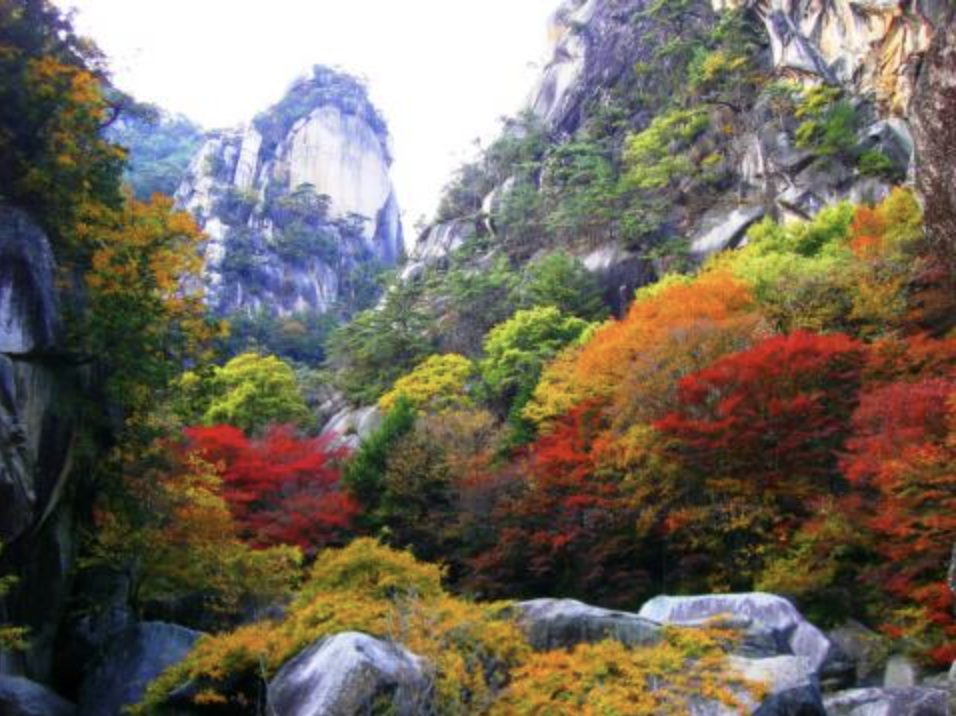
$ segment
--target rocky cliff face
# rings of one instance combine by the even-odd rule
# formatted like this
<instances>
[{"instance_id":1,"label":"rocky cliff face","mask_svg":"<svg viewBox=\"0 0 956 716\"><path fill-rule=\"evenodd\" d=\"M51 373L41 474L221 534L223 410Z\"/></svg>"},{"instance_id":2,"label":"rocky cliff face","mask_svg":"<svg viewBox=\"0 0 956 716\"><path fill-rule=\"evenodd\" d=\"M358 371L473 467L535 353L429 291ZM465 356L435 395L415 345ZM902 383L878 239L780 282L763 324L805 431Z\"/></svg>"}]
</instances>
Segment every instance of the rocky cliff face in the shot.
<instances>
[{"instance_id":1,"label":"rocky cliff face","mask_svg":"<svg viewBox=\"0 0 956 716\"><path fill-rule=\"evenodd\" d=\"M609 125L601 144L613 168L626 134L642 131L687 81L677 59L682 45L696 45L727 11L737 10L761 35L762 48L754 48L754 68L761 78L755 90L727 98L700 97L713 130L704 132L691 150L718 160L708 185L680 182L663 197L665 220L659 236L633 244L613 230L598 238L559 247L577 253L605 284L608 296L630 295L634 287L652 279L661 267L645 259L654 243L673 235L687 240L692 258L699 259L742 242L750 226L764 217L806 219L837 201L874 202L884 198L891 186L915 175L913 122L925 146L923 157L935 156L943 174L951 167L951 142L942 123L952 107L945 41L937 40L921 72L923 57L946 23L947 4L939 0L687 0L668 17L668 4L646 0L566 0L550 20L551 54L529 98L528 109L543 123L551 147L572 146L598 121ZM815 148L798 136L807 117L797 117L801 97L820 87L829 88L845 113L845 151ZM437 254L459 245L461 220L446 216L447 221L426 232L412 254L418 261L437 262ZM512 176L494 184L476 217L469 215L467 225L496 227L496 209L511 190ZM542 196L548 194L548 158L532 181ZM783 86L793 93L789 106L781 109L776 91ZM921 167L922 183L949 181ZM940 207L939 214L952 217L952 207ZM559 248L548 235L545 250Z\"/></svg>"},{"instance_id":2,"label":"rocky cliff face","mask_svg":"<svg viewBox=\"0 0 956 716\"><path fill-rule=\"evenodd\" d=\"M715 0L715 7L745 6L755 10L763 21L772 44L775 68L800 75L815 76L851 87L859 94L873 94L885 113L905 114L913 94L921 55L926 49L946 13L947 3L941 0L838 0L830 3L818 0Z\"/></svg>"},{"instance_id":3,"label":"rocky cliff face","mask_svg":"<svg viewBox=\"0 0 956 716\"><path fill-rule=\"evenodd\" d=\"M63 351L63 339L55 265L48 238L24 212L0 204L0 541L6 544L0 574L11 572L5 565L13 565L21 583L15 595L0 606L0 613L31 627L31 649L23 655L0 657L0 672L25 673L35 678L48 678L51 669L54 632L66 598L76 548L71 507L64 498L76 447L79 424L70 398L90 387L86 372L74 366Z\"/></svg>"},{"instance_id":4,"label":"rocky cliff face","mask_svg":"<svg viewBox=\"0 0 956 716\"><path fill-rule=\"evenodd\" d=\"M921 65L911 115L918 146L917 171L918 186L924 196L927 230L941 257L948 260L950 267L956 266L956 29L956 23L951 19L936 36Z\"/></svg>"},{"instance_id":5,"label":"rocky cliff face","mask_svg":"<svg viewBox=\"0 0 956 716\"><path fill-rule=\"evenodd\" d=\"M206 277L210 303L221 314L264 312L280 316L301 312L329 312L338 307L351 308L363 291L361 269L369 265L392 266L402 255L402 234L397 200L389 175L391 160L387 128L360 83L348 76L316 66L311 75L296 82L283 100L240 130L212 133L198 152L176 194L178 204L192 212L208 235Z\"/></svg>"}]
</instances>

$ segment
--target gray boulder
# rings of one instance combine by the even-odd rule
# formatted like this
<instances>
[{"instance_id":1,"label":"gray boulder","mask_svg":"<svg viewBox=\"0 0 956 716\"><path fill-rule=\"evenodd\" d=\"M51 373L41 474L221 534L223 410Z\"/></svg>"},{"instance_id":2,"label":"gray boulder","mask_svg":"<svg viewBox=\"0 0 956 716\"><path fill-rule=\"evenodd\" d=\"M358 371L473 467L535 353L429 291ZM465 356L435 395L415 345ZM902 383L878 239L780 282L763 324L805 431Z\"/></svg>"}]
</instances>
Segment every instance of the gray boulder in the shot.
<instances>
[{"instance_id":1,"label":"gray boulder","mask_svg":"<svg viewBox=\"0 0 956 716\"><path fill-rule=\"evenodd\" d=\"M818 682L812 667L806 657L785 656L757 659L751 659L733 656L729 659L731 667L742 677L761 686L765 692L763 698L758 704L746 693L740 694L741 698L751 708L746 712L759 716L825 716L826 714ZM718 713L729 715L735 713L723 707L723 711L699 712L703 714Z\"/></svg>"},{"instance_id":2,"label":"gray boulder","mask_svg":"<svg viewBox=\"0 0 956 716\"><path fill-rule=\"evenodd\" d=\"M535 650L542 651L573 647L578 644L598 642L607 639L613 639L630 646L651 645L661 640L661 625L630 613L613 611L588 605L572 599L536 599L514 605L519 614L519 621L527 633L529 642Z\"/></svg>"},{"instance_id":3,"label":"gray boulder","mask_svg":"<svg viewBox=\"0 0 956 716\"><path fill-rule=\"evenodd\" d=\"M332 416L324 426L321 432L322 436L333 438L334 446L343 446L353 450L359 447L361 443L379 427L383 416L377 406L369 406L354 408L347 405Z\"/></svg>"},{"instance_id":4,"label":"gray boulder","mask_svg":"<svg viewBox=\"0 0 956 716\"><path fill-rule=\"evenodd\" d=\"M885 666L882 687L889 689L894 689L915 687L920 683L922 676L922 671L919 665L910 657L896 653L888 659Z\"/></svg>"},{"instance_id":5,"label":"gray boulder","mask_svg":"<svg viewBox=\"0 0 956 716\"><path fill-rule=\"evenodd\" d=\"M385 642L357 632L347 632L320 640L286 664L268 685L269 711L276 716L350 716L372 712L373 705L384 708L396 716L422 716L431 713L431 682L429 669L425 661L398 645Z\"/></svg>"},{"instance_id":6,"label":"gray boulder","mask_svg":"<svg viewBox=\"0 0 956 716\"><path fill-rule=\"evenodd\" d=\"M0 716L74 716L77 708L46 687L24 678L12 676L0 676Z\"/></svg>"},{"instance_id":7,"label":"gray boulder","mask_svg":"<svg viewBox=\"0 0 956 716\"><path fill-rule=\"evenodd\" d=\"M787 600L775 595L763 593L736 594L681 597L660 596L646 603L639 612L639 616L664 624L688 625L697 624L716 617L743 617L759 622L772 631L782 651L807 658L813 671L818 674L835 653L833 646L822 632L804 619L797 609Z\"/></svg>"},{"instance_id":8,"label":"gray boulder","mask_svg":"<svg viewBox=\"0 0 956 716\"><path fill-rule=\"evenodd\" d=\"M948 679L947 690L948 706L951 713L956 715L956 662L955 660L949 672Z\"/></svg>"},{"instance_id":9,"label":"gray boulder","mask_svg":"<svg viewBox=\"0 0 956 716\"><path fill-rule=\"evenodd\" d=\"M202 633L174 625L156 622L145 622L134 626L122 632L112 641L87 675L81 686L78 716L120 716L123 707L138 703L142 698L149 684L165 670L184 659Z\"/></svg>"},{"instance_id":10,"label":"gray boulder","mask_svg":"<svg viewBox=\"0 0 956 716\"><path fill-rule=\"evenodd\" d=\"M844 662L848 677L853 681L846 686L875 686L881 684L888 656L888 647L885 639L865 626L853 620L852 619L828 632L827 636L839 654L838 660Z\"/></svg>"},{"instance_id":11,"label":"gray boulder","mask_svg":"<svg viewBox=\"0 0 956 716\"><path fill-rule=\"evenodd\" d=\"M716 207L706 214L697 233L692 237L691 252L696 258L703 258L730 248L735 248L741 244L745 238L748 229L765 215L765 208L759 205L749 206Z\"/></svg>"},{"instance_id":12,"label":"gray boulder","mask_svg":"<svg viewBox=\"0 0 956 716\"><path fill-rule=\"evenodd\" d=\"M939 689L919 688L886 689L866 688L841 692L829 697L824 701L829 716L948 716L946 692Z\"/></svg>"}]
</instances>

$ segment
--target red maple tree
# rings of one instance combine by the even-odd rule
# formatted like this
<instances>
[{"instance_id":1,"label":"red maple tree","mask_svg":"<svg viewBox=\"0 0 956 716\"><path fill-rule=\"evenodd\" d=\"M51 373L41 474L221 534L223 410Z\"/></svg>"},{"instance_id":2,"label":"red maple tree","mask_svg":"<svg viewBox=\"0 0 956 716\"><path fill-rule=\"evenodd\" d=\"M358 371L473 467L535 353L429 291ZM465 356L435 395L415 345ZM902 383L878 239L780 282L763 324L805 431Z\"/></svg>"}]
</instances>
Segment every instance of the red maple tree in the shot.
<instances>
[{"instance_id":1,"label":"red maple tree","mask_svg":"<svg viewBox=\"0 0 956 716\"><path fill-rule=\"evenodd\" d=\"M490 594L520 593L585 597L611 604L628 604L645 589L647 576L636 556L635 524L637 508L619 476L602 473L595 461L594 438L603 427L600 415L592 403L583 404L560 421L553 431L529 446L520 460L508 470L510 489L499 488L498 502L490 521L495 537L493 545L473 560L472 587Z\"/></svg>"},{"instance_id":2,"label":"red maple tree","mask_svg":"<svg viewBox=\"0 0 956 716\"><path fill-rule=\"evenodd\" d=\"M295 544L310 552L327 545L341 542L358 510L357 506L341 487L338 465L345 456L345 451L332 447L329 437L302 438L292 426L275 426L259 439L251 439L240 430L231 426L195 427L185 430L191 449L220 469L224 484L224 497L243 529L244 536L256 545Z\"/></svg>"}]
</instances>

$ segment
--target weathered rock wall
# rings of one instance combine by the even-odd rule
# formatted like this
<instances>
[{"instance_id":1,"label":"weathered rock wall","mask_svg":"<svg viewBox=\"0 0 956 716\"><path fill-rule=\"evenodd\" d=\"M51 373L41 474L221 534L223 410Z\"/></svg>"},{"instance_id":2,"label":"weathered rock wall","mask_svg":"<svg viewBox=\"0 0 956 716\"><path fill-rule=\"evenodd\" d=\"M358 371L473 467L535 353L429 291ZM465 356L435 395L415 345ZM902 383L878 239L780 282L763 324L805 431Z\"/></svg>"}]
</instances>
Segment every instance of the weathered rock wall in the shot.
<instances>
[{"instance_id":1,"label":"weathered rock wall","mask_svg":"<svg viewBox=\"0 0 956 716\"><path fill-rule=\"evenodd\" d=\"M52 668L54 632L65 601L77 549L72 507L65 499L80 426L74 398L88 386L87 372L77 366L63 350L63 333L55 265L49 242L39 227L24 212L0 204L0 539L6 546L0 564L0 574L15 572L20 580L16 590L0 606L0 614L31 629L31 647L25 654L0 655L0 672L21 673L43 680L48 677Z\"/></svg>"},{"instance_id":2,"label":"weathered rock wall","mask_svg":"<svg viewBox=\"0 0 956 716\"><path fill-rule=\"evenodd\" d=\"M329 312L343 299L351 271L364 262L388 267L398 262L404 248L398 203L389 172L392 159L387 128L367 97L364 87L350 77L317 67L310 76L297 81L283 100L242 129L212 133L193 160L176 196L179 205L192 213L209 237L206 249L206 281L210 305L222 314L263 311L280 316L302 311ZM290 203L306 189L316 206L308 218L290 214Z\"/></svg>"}]
</instances>

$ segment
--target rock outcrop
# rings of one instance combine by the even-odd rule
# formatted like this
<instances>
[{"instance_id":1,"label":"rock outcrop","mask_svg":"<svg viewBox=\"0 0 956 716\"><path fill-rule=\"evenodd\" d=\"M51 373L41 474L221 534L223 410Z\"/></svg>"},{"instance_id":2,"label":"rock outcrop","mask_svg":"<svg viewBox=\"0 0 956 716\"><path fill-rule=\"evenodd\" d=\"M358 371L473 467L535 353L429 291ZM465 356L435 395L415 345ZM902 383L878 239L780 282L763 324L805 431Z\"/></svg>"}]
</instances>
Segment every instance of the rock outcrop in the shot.
<instances>
[{"instance_id":1,"label":"rock outcrop","mask_svg":"<svg viewBox=\"0 0 956 716\"><path fill-rule=\"evenodd\" d=\"M613 639L629 646L640 646L658 643L661 639L661 628L659 624L629 613L613 611L592 606L570 599L537 599L516 604L515 608L527 635L528 641L535 650L544 651L573 647L578 644Z\"/></svg>"},{"instance_id":2,"label":"rock outcrop","mask_svg":"<svg viewBox=\"0 0 956 716\"><path fill-rule=\"evenodd\" d=\"M0 676L0 715L5 716L75 716L77 708L46 687L22 677Z\"/></svg>"},{"instance_id":3,"label":"rock outcrop","mask_svg":"<svg viewBox=\"0 0 956 716\"><path fill-rule=\"evenodd\" d=\"M370 406L353 408L344 403L327 421L321 431L321 435L333 437L336 445L355 450L363 440L373 433L381 425L382 414L377 406Z\"/></svg>"},{"instance_id":4,"label":"rock outcrop","mask_svg":"<svg viewBox=\"0 0 956 716\"><path fill-rule=\"evenodd\" d=\"M948 716L945 691L931 688L903 688L897 689L865 688L838 693L828 697L825 701L828 716Z\"/></svg>"},{"instance_id":5,"label":"rock outcrop","mask_svg":"<svg viewBox=\"0 0 956 716\"><path fill-rule=\"evenodd\" d=\"M752 619L771 629L783 653L789 653L806 658L813 671L819 673L834 654L834 647L824 634L816 627L804 619L800 613L788 600L775 595L763 593L712 595L684 597L660 596L646 603L639 612L640 617L663 624L686 625L698 625L711 619L730 616Z\"/></svg>"},{"instance_id":6,"label":"rock outcrop","mask_svg":"<svg viewBox=\"0 0 956 716\"><path fill-rule=\"evenodd\" d=\"M453 252L462 247L466 241L476 235L475 220L465 218L436 224L428 228L419 236L410 252L399 278L404 281L413 281L421 275L427 267L445 263Z\"/></svg>"},{"instance_id":7,"label":"rock outcrop","mask_svg":"<svg viewBox=\"0 0 956 716\"><path fill-rule=\"evenodd\" d=\"M423 660L397 645L387 643L358 632L346 632L319 641L286 664L270 683L268 689L270 712L278 716L349 716L368 713L389 713L398 716L423 716L430 713L429 707L431 700L429 667Z\"/></svg>"},{"instance_id":8,"label":"rock outcrop","mask_svg":"<svg viewBox=\"0 0 956 716\"><path fill-rule=\"evenodd\" d=\"M938 248L937 254L949 261L950 270L956 269L956 121L956 22L952 18L936 36L923 61L910 114L916 140L918 153L916 174L918 186L925 200L925 217L927 232Z\"/></svg>"},{"instance_id":9,"label":"rock outcrop","mask_svg":"<svg viewBox=\"0 0 956 716\"><path fill-rule=\"evenodd\" d=\"M188 653L201 634L175 625L156 622L145 622L132 626L113 638L99 657L90 667L81 687L78 708L78 716L119 716L125 706L137 704L142 698L150 682L166 669L182 660Z\"/></svg>"},{"instance_id":10,"label":"rock outcrop","mask_svg":"<svg viewBox=\"0 0 956 716\"><path fill-rule=\"evenodd\" d=\"M657 111L654 104L613 105L623 97L656 97L680 90L685 78L661 47L699 37L716 24L718 13L732 7L746 9L748 21L765 29L766 51L756 50L761 73L775 79L789 78L808 88L824 84L841 89L854 108L855 146L845 157L818 153L796 141L801 122L792 111L781 114L767 98L756 93L732 111L717 104L709 107L715 127L735 126L731 140L714 132L702 142L722 158L721 179L704 192L680 187L666 202L669 214L653 243L678 235L688 241L691 258L700 261L712 254L742 244L750 227L765 216L781 219L810 219L827 206L843 200L872 203L886 198L892 185L913 171L914 143L904 111L914 93L920 58L943 23L946 5L938 0L838 0L829 4L806 0L696 0L681 11L680 22L673 22L662 5L643 0L565 0L551 20L551 53L528 101L528 110L543 123L550 143L559 144L574 136L605 107L629 113L623 121L633 132L647 127ZM636 248L612 237L601 245L575 246L570 249L585 258L607 290L607 300L619 314L635 290L661 273L648 264L646 246ZM479 226L496 236L495 204L516 179L502 174L484 201ZM420 241L423 253L429 253L437 237L457 226L462 219L451 219L429 230ZM865 152L887 163L883 172L862 169L857 159ZM417 277L424 262L416 259L406 267L403 278ZM933 151L942 155L951 144L940 142ZM605 137L612 146L622 143L623 136ZM533 176L529 181L540 185L547 180ZM453 250L455 243L443 242L443 250ZM935 82L923 72L922 84ZM635 73L634 67L653 68Z\"/></svg>"},{"instance_id":11,"label":"rock outcrop","mask_svg":"<svg viewBox=\"0 0 956 716\"><path fill-rule=\"evenodd\" d=\"M549 26L550 56L528 100L528 108L558 134L571 134L581 125L590 103L615 86L631 72L637 63L657 62L659 71L655 81L667 74L668 59L656 57L658 48L677 38L677 29L664 27L651 14L643 12L652 4L643 0L624 0L620 2L605 0L565 0L552 17ZM693 26L712 26L715 17L707 3L696 3L692 12L686 12L685 33Z\"/></svg>"},{"instance_id":12,"label":"rock outcrop","mask_svg":"<svg viewBox=\"0 0 956 716\"><path fill-rule=\"evenodd\" d=\"M310 75L296 82L282 101L256 118L247 128L212 133L195 157L176 195L178 204L192 213L209 237L206 252L206 281L210 304L221 314L241 313L283 316L298 312L327 312L340 307L347 312L355 291L355 270L365 264L392 266L404 252L398 204L389 173L392 158L387 127L357 79L317 66Z\"/></svg>"},{"instance_id":13,"label":"rock outcrop","mask_svg":"<svg viewBox=\"0 0 956 716\"><path fill-rule=\"evenodd\" d=\"M945 3L938 0L838 0L824 4L813 0L715 0L715 7L744 5L757 11L763 20L771 41L775 69L803 76L810 75L852 87L859 94L874 93L883 107L897 115L904 112L913 94L920 53L925 51L945 13Z\"/></svg>"},{"instance_id":14,"label":"rock outcrop","mask_svg":"<svg viewBox=\"0 0 956 716\"><path fill-rule=\"evenodd\" d=\"M22 674L41 681L49 676L52 666L54 632L66 598L76 550L71 507L62 500L72 464L78 426L72 398L87 391L89 381L85 371L76 367L64 352L56 268L49 241L37 224L25 212L0 204L0 540L6 544L0 566L0 575L14 571L19 578L18 588L0 606L0 616L31 628L31 647L26 653L0 657L0 672Z\"/></svg>"}]
</instances>

